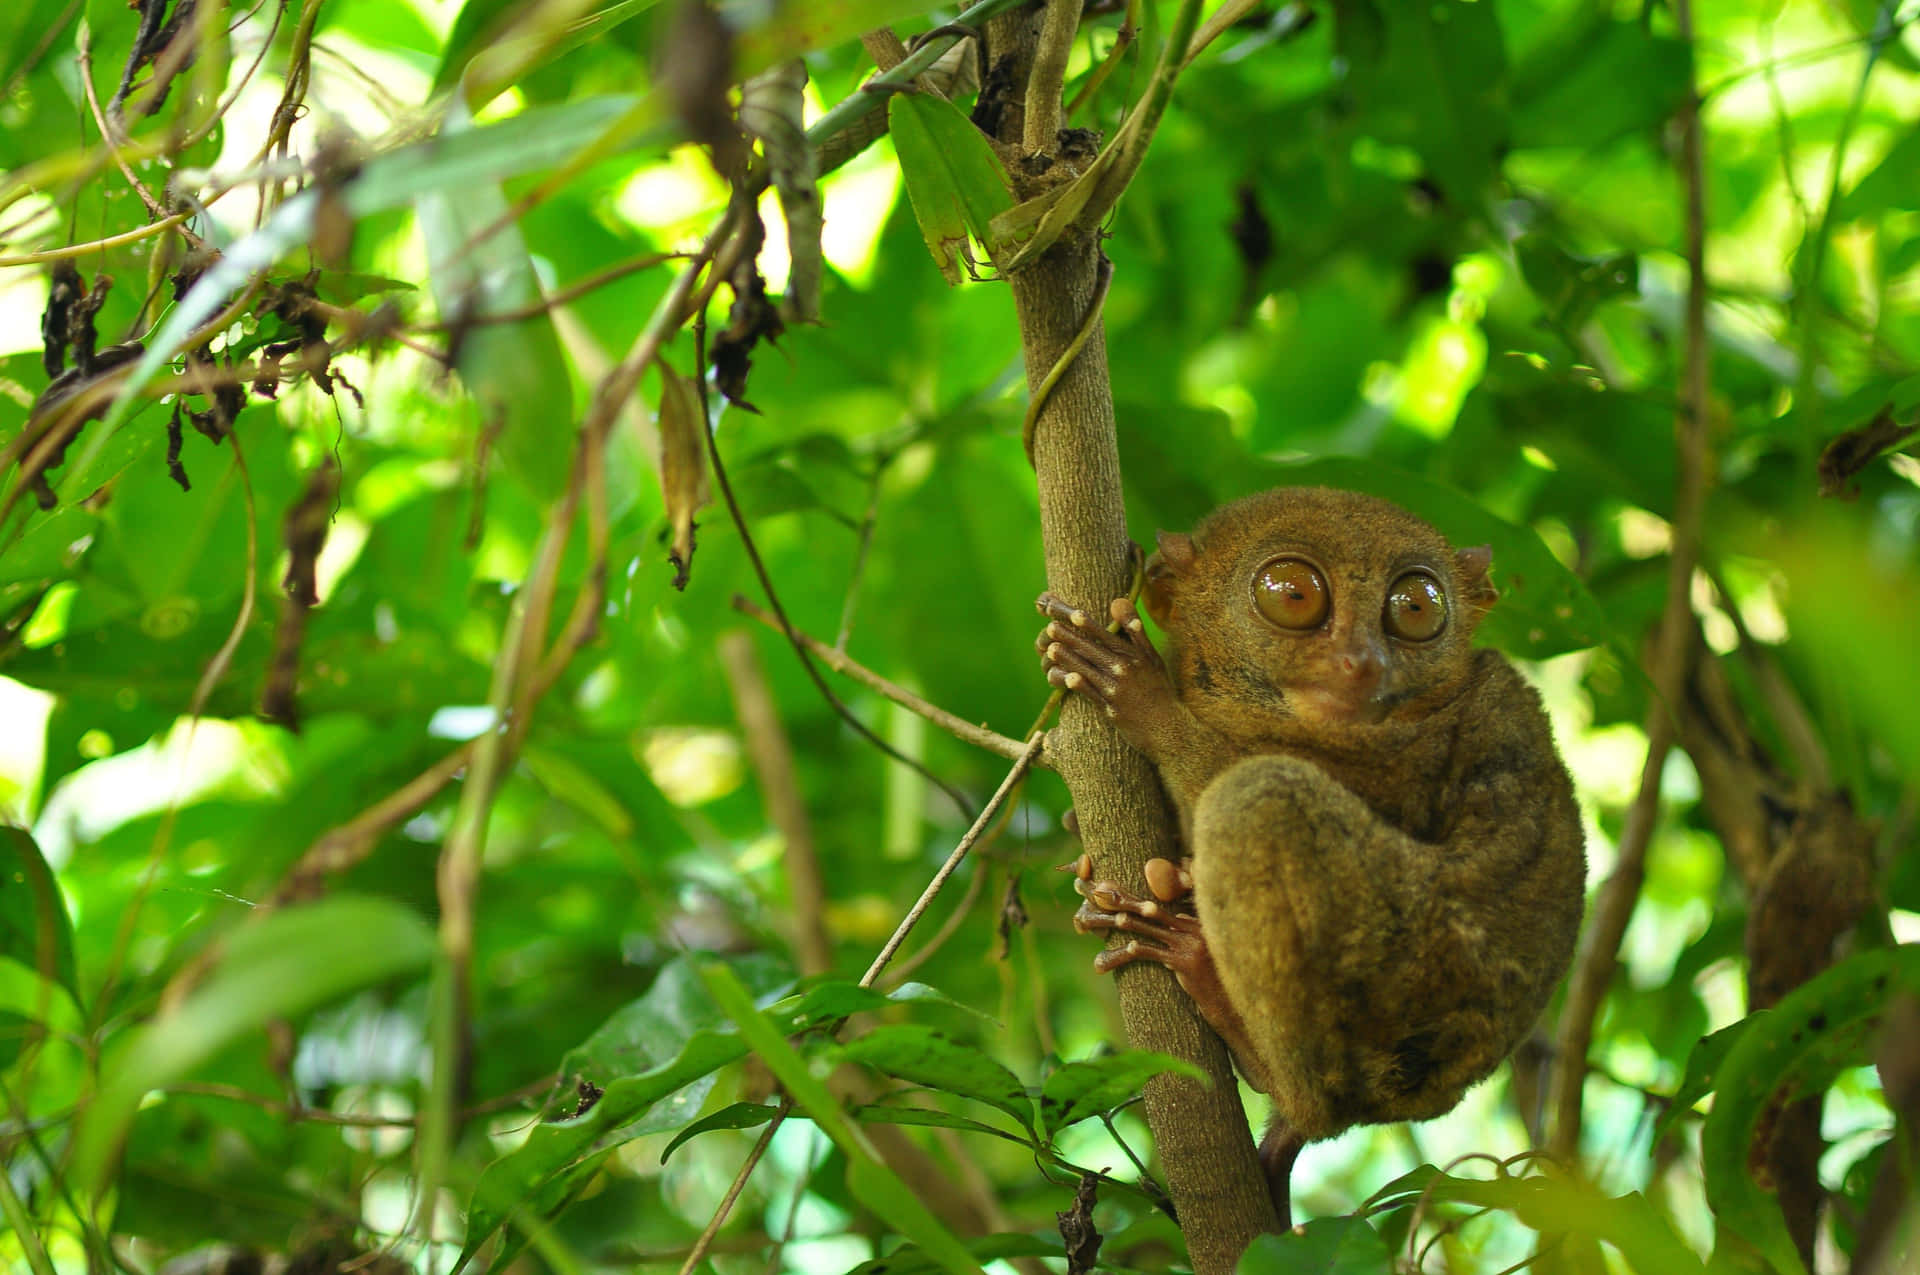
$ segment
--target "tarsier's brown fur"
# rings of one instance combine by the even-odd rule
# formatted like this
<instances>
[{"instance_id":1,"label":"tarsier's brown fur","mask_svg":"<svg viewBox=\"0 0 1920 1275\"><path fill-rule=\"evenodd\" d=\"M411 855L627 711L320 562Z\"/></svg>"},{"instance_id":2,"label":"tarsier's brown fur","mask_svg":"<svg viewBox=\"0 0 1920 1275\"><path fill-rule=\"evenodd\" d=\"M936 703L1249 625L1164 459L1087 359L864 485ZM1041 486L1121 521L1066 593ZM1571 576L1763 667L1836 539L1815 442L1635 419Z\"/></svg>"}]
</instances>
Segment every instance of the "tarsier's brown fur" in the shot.
<instances>
[{"instance_id":1,"label":"tarsier's brown fur","mask_svg":"<svg viewBox=\"0 0 1920 1275\"><path fill-rule=\"evenodd\" d=\"M1170 640L1164 665L1125 600L1092 617L1043 595L1040 608L1053 619L1039 640L1051 680L1103 704L1125 737L1153 761L1179 813L1191 872L1158 862L1150 874L1157 900L1138 897L1109 882L1082 882L1082 927L1132 936L1101 956L1102 970L1143 958L1170 964L1275 1108L1264 1150L1284 1209L1287 1171L1298 1145L1358 1124L1431 1118L1449 1110L1527 1035L1570 960L1583 902L1584 856L1580 817L1539 698L1500 653L1470 648L1471 633L1494 600L1486 549L1455 550L1429 525L1385 501L1346 491L1292 488L1260 493L1214 511L1188 536L1164 536L1148 565L1147 610ZM1293 630L1272 622L1255 603L1255 579L1271 563L1308 564L1324 581L1327 610L1321 623ZM1386 618L1390 590L1425 576L1439 591L1438 606L1412 609L1440 630L1424 640L1404 640ZM1197 918L1167 905L1191 886Z\"/></svg>"}]
</instances>

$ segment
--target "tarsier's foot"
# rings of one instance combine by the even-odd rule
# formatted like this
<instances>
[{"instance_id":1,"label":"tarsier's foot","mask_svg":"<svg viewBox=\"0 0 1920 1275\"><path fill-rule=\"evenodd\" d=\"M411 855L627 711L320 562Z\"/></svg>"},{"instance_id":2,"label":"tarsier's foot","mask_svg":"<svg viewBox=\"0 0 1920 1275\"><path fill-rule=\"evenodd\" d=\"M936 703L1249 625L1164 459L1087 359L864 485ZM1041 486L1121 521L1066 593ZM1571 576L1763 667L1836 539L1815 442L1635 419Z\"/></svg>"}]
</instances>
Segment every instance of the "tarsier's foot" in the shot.
<instances>
[{"instance_id":1,"label":"tarsier's foot","mask_svg":"<svg viewBox=\"0 0 1920 1275\"><path fill-rule=\"evenodd\" d=\"M1156 962L1172 970L1203 1018L1231 1048L1251 1083L1266 1092L1267 1086L1243 1020L1228 999L1217 972L1199 918L1167 905L1191 890L1191 878L1185 865L1157 859L1146 865L1151 889L1163 898L1143 898L1109 881L1092 882L1086 856L1071 866L1076 869L1075 889L1085 900L1073 918L1076 929L1084 933L1120 932L1128 936L1124 944L1104 949L1095 959L1095 971L1106 974L1140 959Z\"/></svg>"},{"instance_id":2,"label":"tarsier's foot","mask_svg":"<svg viewBox=\"0 0 1920 1275\"><path fill-rule=\"evenodd\" d=\"M1099 703L1125 734L1144 727L1174 702L1173 691L1163 661L1145 634L1144 627L1132 603L1123 597L1112 600L1104 617L1076 609L1049 592L1037 598L1037 609L1050 619L1035 642L1051 684ZM1118 632L1108 632L1108 620L1116 626Z\"/></svg>"}]
</instances>

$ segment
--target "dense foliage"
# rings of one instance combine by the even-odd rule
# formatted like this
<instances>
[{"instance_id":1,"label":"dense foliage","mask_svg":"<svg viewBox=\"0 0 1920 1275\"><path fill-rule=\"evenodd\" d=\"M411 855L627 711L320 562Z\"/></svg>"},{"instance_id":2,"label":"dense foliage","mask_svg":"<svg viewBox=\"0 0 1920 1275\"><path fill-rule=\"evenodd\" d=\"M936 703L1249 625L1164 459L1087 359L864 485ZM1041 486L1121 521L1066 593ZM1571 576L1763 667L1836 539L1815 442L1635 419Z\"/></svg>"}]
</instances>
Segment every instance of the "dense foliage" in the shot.
<instances>
[{"instance_id":1,"label":"dense foliage","mask_svg":"<svg viewBox=\"0 0 1920 1275\"><path fill-rule=\"evenodd\" d=\"M502 1267L843 1271L909 1244L887 1271L1086 1256L1093 1227L1102 1269L1174 1269L1186 1260L1133 1095L1172 1060L1132 1052L1071 916L1064 786L1031 775L871 988L860 979L1009 766L793 647L733 604L743 594L901 688L1017 742L1047 701L1032 650L1042 566L1018 324L994 266L1018 252L1001 164L942 102L861 92L873 27L912 36L957 16L894 0L657 6L650 1L17 0L0 13L0 892L0 1255L28 1270L149 1271L206 1246L428 1269ZM1912 1270L1919 1075L1919 736L1909 652L1920 625L1920 378L1920 48L1911 5L1350 0L1330 6L1233 2L1209 25L1107 227L1104 331L1134 540L1265 484L1318 481L1384 493L1493 554L1502 600L1483 631L1542 686L1588 813L1593 911L1574 977L1529 1048L1448 1118L1310 1147L1294 1180L1297 1230L1248 1257L1257 1270L1695 1270ZM1070 122L1114 139L1195 3L1089 4L1066 69ZM810 145L835 165L889 117L895 130L821 178L825 218L808 217L792 67L804 55ZM769 117L738 134L727 87L751 76Z\"/></svg>"}]
</instances>

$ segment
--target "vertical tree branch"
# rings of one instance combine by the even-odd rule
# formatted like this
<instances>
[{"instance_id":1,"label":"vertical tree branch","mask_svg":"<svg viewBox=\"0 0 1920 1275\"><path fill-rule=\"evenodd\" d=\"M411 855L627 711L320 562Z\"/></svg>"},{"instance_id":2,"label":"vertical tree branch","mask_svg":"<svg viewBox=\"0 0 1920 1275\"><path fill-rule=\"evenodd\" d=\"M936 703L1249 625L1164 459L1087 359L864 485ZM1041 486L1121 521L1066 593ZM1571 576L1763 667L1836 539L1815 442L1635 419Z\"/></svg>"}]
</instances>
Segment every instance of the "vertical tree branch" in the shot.
<instances>
[{"instance_id":1,"label":"vertical tree branch","mask_svg":"<svg viewBox=\"0 0 1920 1275\"><path fill-rule=\"evenodd\" d=\"M1168 970L1140 961L1117 972L1116 983L1129 1044L1197 1062L1213 1080L1209 1087L1171 1074L1158 1077L1146 1087L1146 1112L1196 1272L1229 1272L1254 1235L1278 1228L1225 1047L1201 1021ZM1129 587L1130 554L1103 327L1096 323L1077 358L1060 375L1036 422L1033 451L1048 589L1096 614ZM1142 886L1144 861L1173 853L1171 816L1150 763L1126 745L1091 705L1070 696L1047 748L1072 793L1082 836L1100 875ZM1009 278L1017 311L1029 390L1041 385L1086 323L1095 297L1100 255L1096 233L1069 231L1052 250ZM988 31L989 52L1031 66L1034 32L1026 17L997 18ZM1002 143L1014 143L1020 123L1009 121Z\"/></svg>"},{"instance_id":2,"label":"vertical tree branch","mask_svg":"<svg viewBox=\"0 0 1920 1275\"><path fill-rule=\"evenodd\" d=\"M1658 819L1660 778L1675 735L1675 711L1681 697L1695 622L1690 603L1692 578L1697 564L1708 483L1707 431L1710 407L1710 352L1706 324L1704 177L1699 95L1690 63L1688 90L1679 110L1681 179L1685 190L1688 281L1684 312L1683 373L1675 424L1677 472L1666 601L1648 668L1654 691L1645 720L1648 749L1636 797L1624 821L1614 871L1601 888L1583 936L1558 1027L1550 1096L1553 1154L1569 1163L1577 1157L1582 1123L1581 1103L1595 1018L1618 964L1618 951L1644 881L1646 851ZM1690 0L1674 0L1679 35L1691 47L1693 35Z\"/></svg>"},{"instance_id":3,"label":"vertical tree branch","mask_svg":"<svg viewBox=\"0 0 1920 1275\"><path fill-rule=\"evenodd\" d=\"M802 976L824 975L832 969L832 946L824 923L825 891L810 821L795 779L791 751L750 636L735 628L721 635L719 652L753 768L759 780L768 816L786 843L782 859L789 890L791 931Z\"/></svg>"},{"instance_id":4,"label":"vertical tree branch","mask_svg":"<svg viewBox=\"0 0 1920 1275\"><path fill-rule=\"evenodd\" d=\"M1050 154L1057 148L1057 137L1062 123L1064 82L1074 40L1078 30L1083 0L1048 0L1028 83L1023 134L1024 150L1029 154Z\"/></svg>"}]
</instances>

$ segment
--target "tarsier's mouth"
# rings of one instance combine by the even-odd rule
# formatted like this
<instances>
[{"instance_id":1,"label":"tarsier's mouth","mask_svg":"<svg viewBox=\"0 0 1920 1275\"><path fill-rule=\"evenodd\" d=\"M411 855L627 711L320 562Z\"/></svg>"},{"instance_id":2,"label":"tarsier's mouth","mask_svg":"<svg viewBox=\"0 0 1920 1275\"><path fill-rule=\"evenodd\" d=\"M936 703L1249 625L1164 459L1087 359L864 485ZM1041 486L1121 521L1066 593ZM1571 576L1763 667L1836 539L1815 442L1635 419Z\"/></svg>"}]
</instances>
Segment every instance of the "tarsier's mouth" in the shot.
<instances>
[{"instance_id":1,"label":"tarsier's mouth","mask_svg":"<svg viewBox=\"0 0 1920 1275\"><path fill-rule=\"evenodd\" d=\"M1383 720L1393 707L1396 697L1386 693L1360 694L1340 691L1321 686L1305 686L1286 691L1287 701L1297 716L1316 721L1361 724L1374 724Z\"/></svg>"}]
</instances>

